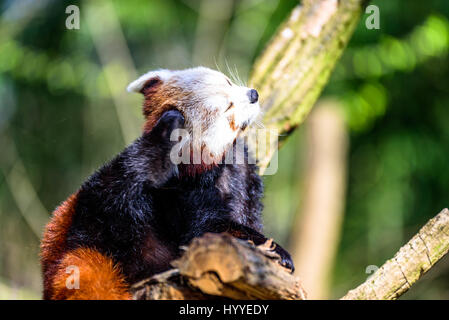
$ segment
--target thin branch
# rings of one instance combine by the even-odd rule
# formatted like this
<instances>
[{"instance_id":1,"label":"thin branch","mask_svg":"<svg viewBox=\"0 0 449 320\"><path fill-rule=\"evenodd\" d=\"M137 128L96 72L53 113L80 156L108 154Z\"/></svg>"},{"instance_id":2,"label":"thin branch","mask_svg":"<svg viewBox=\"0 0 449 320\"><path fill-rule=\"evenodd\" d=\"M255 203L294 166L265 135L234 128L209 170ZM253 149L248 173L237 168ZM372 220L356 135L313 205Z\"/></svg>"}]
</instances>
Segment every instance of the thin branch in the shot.
<instances>
[{"instance_id":1,"label":"thin branch","mask_svg":"<svg viewBox=\"0 0 449 320\"><path fill-rule=\"evenodd\" d=\"M391 300L399 298L402 295L440 260L449 252L449 210L445 209L435 217L427 222L415 236L395 254L393 258L389 260L361 285L355 289L351 290L341 299L350 300L356 299L363 300Z\"/></svg>"}]
</instances>

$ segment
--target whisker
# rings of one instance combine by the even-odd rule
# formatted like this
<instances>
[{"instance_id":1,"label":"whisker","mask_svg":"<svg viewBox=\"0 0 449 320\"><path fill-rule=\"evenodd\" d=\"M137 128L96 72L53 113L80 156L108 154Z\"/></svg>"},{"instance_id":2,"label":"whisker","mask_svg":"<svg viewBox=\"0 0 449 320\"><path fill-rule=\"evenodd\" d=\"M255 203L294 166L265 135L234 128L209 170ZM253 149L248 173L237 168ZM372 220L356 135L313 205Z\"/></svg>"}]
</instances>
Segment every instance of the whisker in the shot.
<instances>
[{"instance_id":1,"label":"whisker","mask_svg":"<svg viewBox=\"0 0 449 320\"><path fill-rule=\"evenodd\" d=\"M214 55L214 59L215 65L216 67L219 72L223 73L220 68L217 61L217 59Z\"/></svg>"},{"instance_id":2,"label":"whisker","mask_svg":"<svg viewBox=\"0 0 449 320\"><path fill-rule=\"evenodd\" d=\"M261 129L265 129L262 127L261 127L259 123L254 122L253 125L249 126L252 128L254 124L257 128Z\"/></svg>"},{"instance_id":3,"label":"whisker","mask_svg":"<svg viewBox=\"0 0 449 320\"><path fill-rule=\"evenodd\" d=\"M227 71L232 81L232 72L230 72L229 64L228 63L227 58L225 58L225 63Z\"/></svg>"},{"instance_id":4,"label":"whisker","mask_svg":"<svg viewBox=\"0 0 449 320\"><path fill-rule=\"evenodd\" d=\"M254 123L260 128L261 128L265 129L265 125L261 122L257 120L255 120Z\"/></svg>"},{"instance_id":5,"label":"whisker","mask_svg":"<svg viewBox=\"0 0 449 320\"><path fill-rule=\"evenodd\" d=\"M234 83L238 83L235 75L230 67L228 62L226 58L225 61L227 67L228 71L228 72L231 78Z\"/></svg>"},{"instance_id":6,"label":"whisker","mask_svg":"<svg viewBox=\"0 0 449 320\"><path fill-rule=\"evenodd\" d=\"M238 82L240 86L246 86L246 82L245 84L244 81L242 81L240 76L238 70L237 66L234 63L234 68L237 76Z\"/></svg>"}]
</instances>

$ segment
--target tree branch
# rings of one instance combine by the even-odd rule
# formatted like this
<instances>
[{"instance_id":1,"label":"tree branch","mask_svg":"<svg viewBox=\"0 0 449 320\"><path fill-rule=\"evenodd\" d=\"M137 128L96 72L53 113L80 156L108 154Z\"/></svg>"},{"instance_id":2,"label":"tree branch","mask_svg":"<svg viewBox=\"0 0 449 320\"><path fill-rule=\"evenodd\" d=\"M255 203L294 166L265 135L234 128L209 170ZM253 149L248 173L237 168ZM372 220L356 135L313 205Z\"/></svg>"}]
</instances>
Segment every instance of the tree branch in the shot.
<instances>
[{"instance_id":1,"label":"tree branch","mask_svg":"<svg viewBox=\"0 0 449 320\"><path fill-rule=\"evenodd\" d=\"M131 287L134 299L160 300L165 299L215 299L219 298L242 299L291 299L302 300L307 297L299 279L291 274L283 268L274 260L266 256L261 250L247 242L232 237L226 234L207 234L202 237L194 239L181 258L173 262L174 269L168 271L141 282ZM389 260L365 282L355 289L350 291L340 299L347 300L392 300L400 297L441 259L449 252L449 210L445 209L431 220L405 245Z\"/></svg>"},{"instance_id":2,"label":"tree branch","mask_svg":"<svg viewBox=\"0 0 449 320\"><path fill-rule=\"evenodd\" d=\"M251 86L259 91L262 101L261 107L264 114L263 122L266 128L278 130L281 139L280 143L305 119L328 80L334 67L350 38L362 12L364 0L304 0L302 4L297 6L292 12L289 18L280 28L261 56L256 61L250 81ZM265 170L273 154L269 152L258 159L261 173ZM277 149L272 147L268 149L273 152Z\"/></svg>"},{"instance_id":3,"label":"tree branch","mask_svg":"<svg viewBox=\"0 0 449 320\"><path fill-rule=\"evenodd\" d=\"M389 260L361 285L355 289L348 292L342 299L351 300L357 299L362 300L391 300L396 299L403 294L441 259L449 252L449 210L445 209L431 220L405 245L399 250L393 258Z\"/></svg>"},{"instance_id":4,"label":"tree branch","mask_svg":"<svg viewBox=\"0 0 449 320\"><path fill-rule=\"evenodd\" d=\"M226 234L217 234L207 233L203 237L194 239L181 258L171 263L177 268L143 281L133 286L132 291L135 299L208 299L220 297L235 299L290 299L301 300L305 299L305 293L301 286L299 279L282 267L274 260L268 257L258 248L246 241L240 240Z\"/></svg>"}]
</instances>

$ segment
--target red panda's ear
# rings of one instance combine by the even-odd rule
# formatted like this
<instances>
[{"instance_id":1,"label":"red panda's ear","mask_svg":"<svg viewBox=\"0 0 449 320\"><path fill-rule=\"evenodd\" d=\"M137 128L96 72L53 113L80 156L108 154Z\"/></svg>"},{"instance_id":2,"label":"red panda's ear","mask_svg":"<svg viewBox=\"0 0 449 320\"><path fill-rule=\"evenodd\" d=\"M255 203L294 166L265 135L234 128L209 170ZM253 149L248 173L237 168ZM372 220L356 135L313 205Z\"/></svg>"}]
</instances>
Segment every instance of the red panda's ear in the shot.
<instances>
[{"instance_id":1,"label":"red panda's ear","mask_svg":"<svg viewBox=\"0 0 449 320\"><path fill-rule=\"evenodd\" d=\"M151 71L143 75L128 85L127 90L130 92L137 92L145 94L149 89L154 89L170 78L172 73L170 70L165 70L161 70Z\"/></svg>"},{"instance_id":2,"label":"red panda's ear","mask_svg":"<svg viewBox=\"0 0 449 320\"><path fill-rule=\"evenodd\" d=\"M158 77L154 77L146 81L143 85L139 92L145 95L146 94L152 91L153 91L162 84L162 80Z\"/></svg>"}]
</instances>

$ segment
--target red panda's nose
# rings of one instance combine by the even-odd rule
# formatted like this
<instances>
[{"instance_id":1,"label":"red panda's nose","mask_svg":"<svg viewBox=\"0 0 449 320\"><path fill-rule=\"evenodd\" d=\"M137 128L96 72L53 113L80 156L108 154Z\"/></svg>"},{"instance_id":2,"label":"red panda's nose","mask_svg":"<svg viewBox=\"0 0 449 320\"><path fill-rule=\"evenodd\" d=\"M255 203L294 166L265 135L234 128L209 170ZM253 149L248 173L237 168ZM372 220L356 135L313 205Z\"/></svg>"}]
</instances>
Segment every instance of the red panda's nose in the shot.
<instances>
[{"instance_id":1,"label":"red panda's nose","mask_svg":"<svg viewBox=\"0 0 449 320\"><path fill-rule=\"evenodd\" d=\"M258 100L259 95L258 94L257 90L253 89L250 89L247 93L247 94L249 98L250 103L252 104L257 102Z\"/></svg>"}]
</instances>

